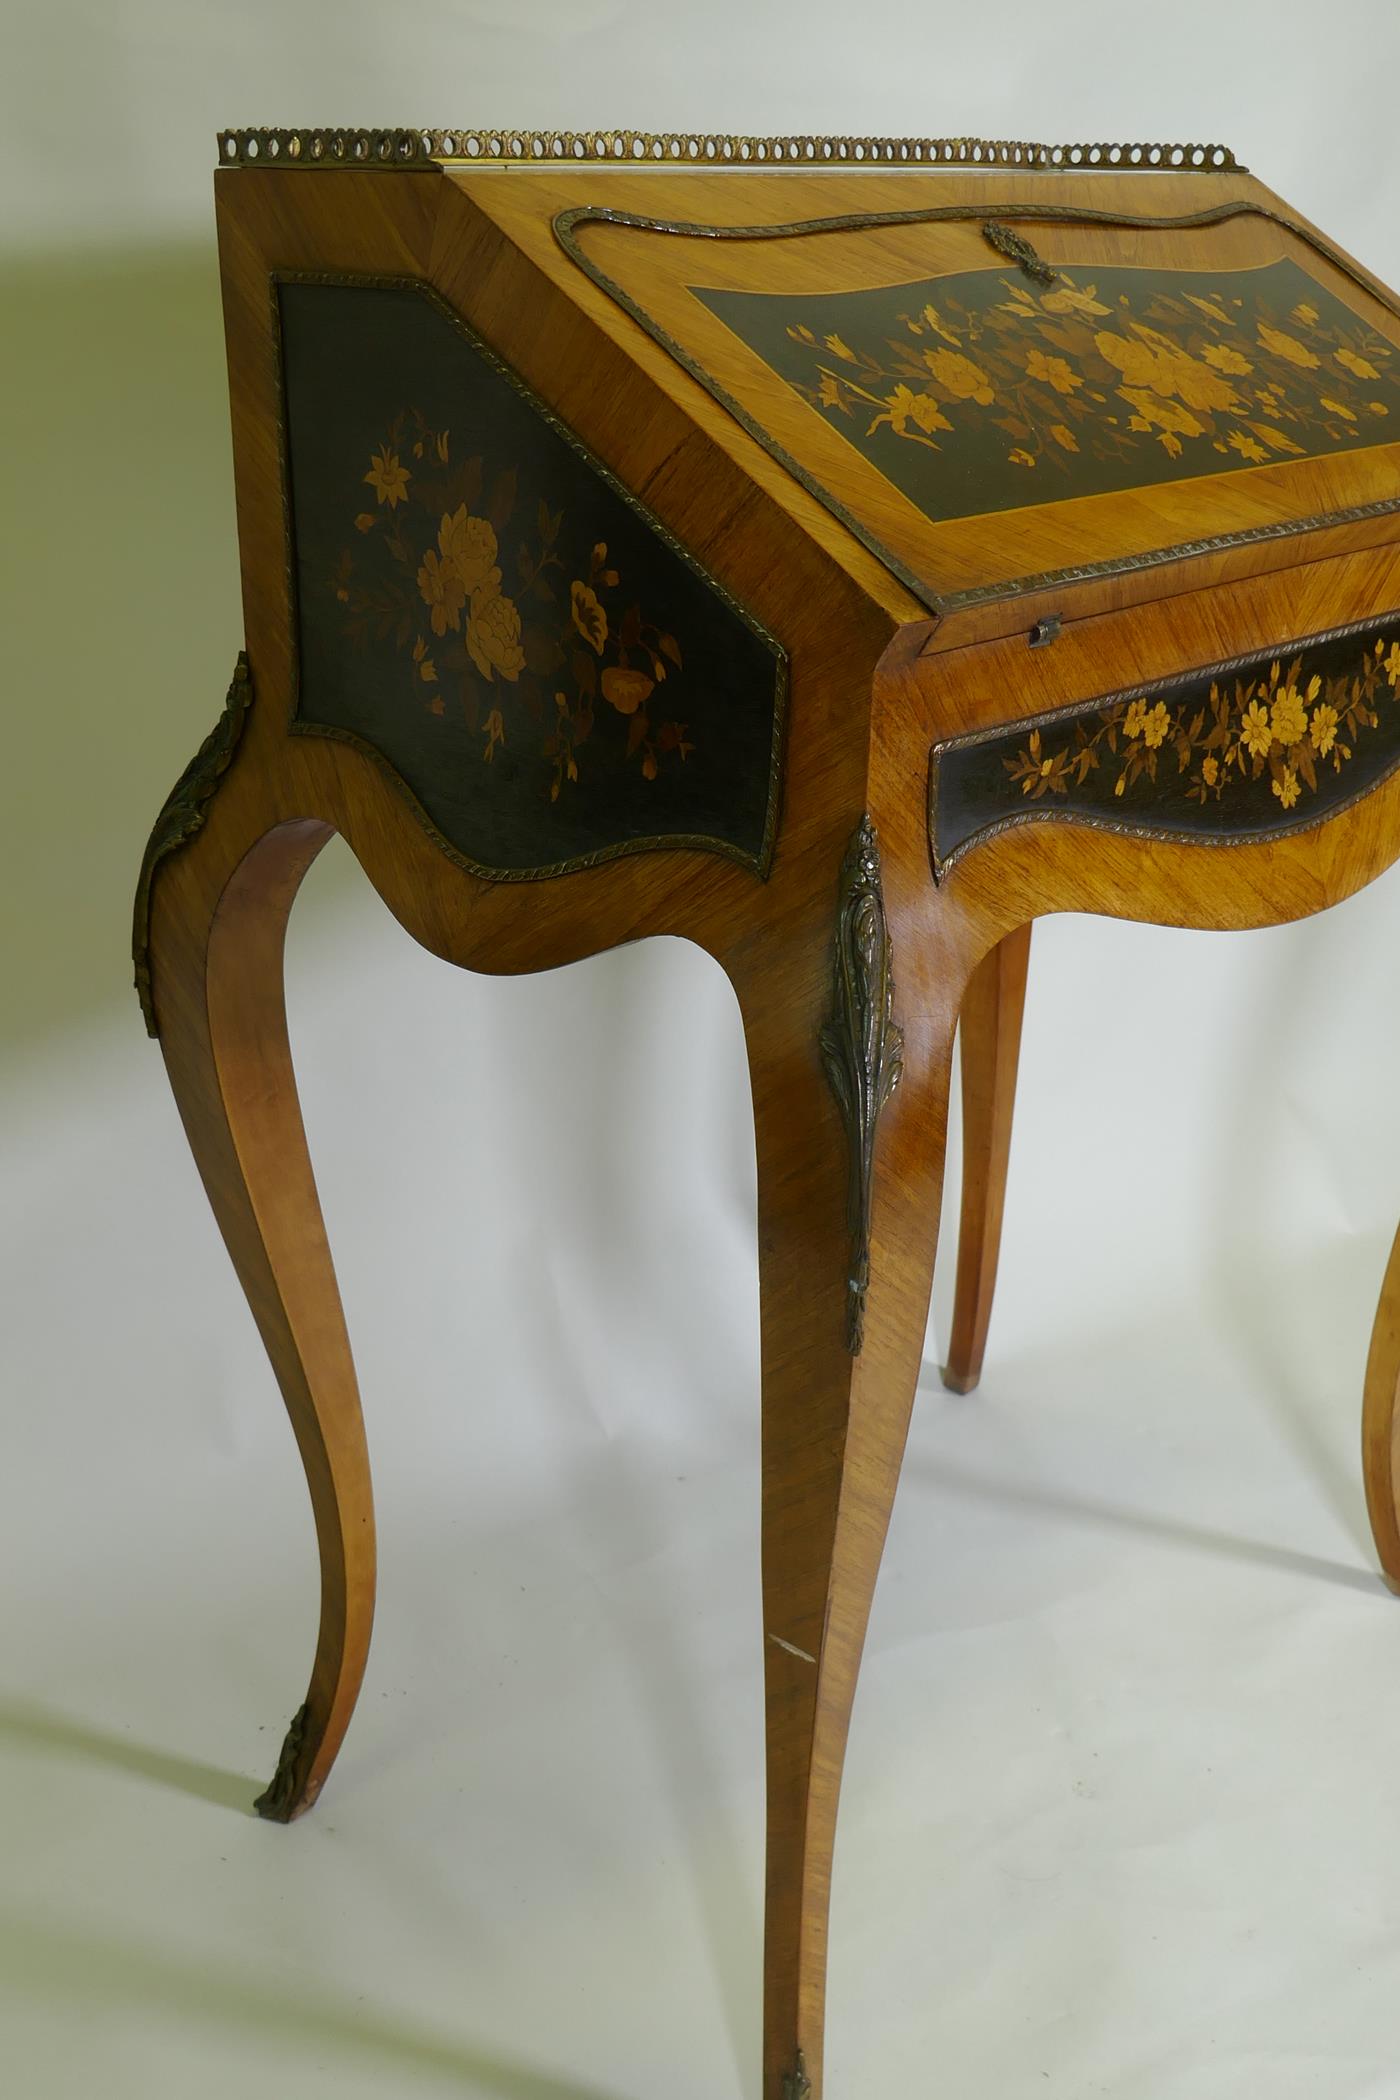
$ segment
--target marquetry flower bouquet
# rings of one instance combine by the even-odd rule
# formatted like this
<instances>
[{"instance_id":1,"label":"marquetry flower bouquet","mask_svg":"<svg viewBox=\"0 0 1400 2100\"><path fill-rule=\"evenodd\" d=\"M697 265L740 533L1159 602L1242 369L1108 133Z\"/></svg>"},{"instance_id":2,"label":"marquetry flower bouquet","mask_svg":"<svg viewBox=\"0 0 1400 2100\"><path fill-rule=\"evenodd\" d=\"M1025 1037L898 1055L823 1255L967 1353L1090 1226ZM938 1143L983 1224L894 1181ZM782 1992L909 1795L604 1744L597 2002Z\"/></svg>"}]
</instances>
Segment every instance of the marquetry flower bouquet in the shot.
<instances>
[{"instance_id":1,"label":"marquetry flower bouquet","mask_svg":"<svg viewBox=\"0 0 1400 2100\"><path fill-rule=\"evenodd\" d=\"M1307 299L1275 312L1260 289L1246 312L1241 298L1226 292L1113 291L1061 271L1047 290L1008 275L993 298L961 295L956 280L939 282L937 302L891 315L876 340L814 329L798 319L787 327L787 338L811 359L811 376L798 391L863 443L881 432L934 451L977 432L1016 468L1075 477L1074 455L1128 467L1147 447L1202 465L1257 466L1357 442L1386 442L1385 419L1397 401L1394 347L1358 320L1340 320Z\"/></svg>"},{"instance_id":2,"label":"marquetry flower bouquet","mask_svg":"<svg viewBox=\"0 0 1400 2100\"><path fill-rule=\"evenodd\" d=\"M1159 770L1175 759L1177 780L1188 800L1222 802L1245 784L1267 776L1282 811L1291 810L1305 794L1315 793L1323 769L1341 772L1366 734L1380 726L1379 707L1400 705L1400 641L1383 639L1363 644L1358 669L1331 676L1308 673L1304 657L1271 663L1266 676L1212 682L1207 703L1136 699L1112 704L1097 716L1077 723L1065 744L1037 728L1017 755L1003 761L1011 780L1032 800L1068 793L1106 765L1116 768L1113 796L1127 799L1140 781L1158 782Z\"/></svg>"},{"instance_id":3,"label":"marquetry flower bouquet","mask_svg":"<svg viewBox=\"0 0 1400 2100\"><path fill-rule=\"evenodd\" d=\"M460 706L480 736L483 761L518 741L544 757L551 801L582 776L589 739L609 733L647 782L692 752L686 724L661 711L662 687L683 665L677 637L647 621L639 604L629 601L605 543L565 531L565 516L541 498L528 516L513 465L488 476L481 456L453 462L449 430L434 430L417 409L396 415L363 476L376 502L353 519L363 544L343 551L332 578L353 643L392 642L404 656L406 670L432 714Z\"/></svg>"}]
</instances>

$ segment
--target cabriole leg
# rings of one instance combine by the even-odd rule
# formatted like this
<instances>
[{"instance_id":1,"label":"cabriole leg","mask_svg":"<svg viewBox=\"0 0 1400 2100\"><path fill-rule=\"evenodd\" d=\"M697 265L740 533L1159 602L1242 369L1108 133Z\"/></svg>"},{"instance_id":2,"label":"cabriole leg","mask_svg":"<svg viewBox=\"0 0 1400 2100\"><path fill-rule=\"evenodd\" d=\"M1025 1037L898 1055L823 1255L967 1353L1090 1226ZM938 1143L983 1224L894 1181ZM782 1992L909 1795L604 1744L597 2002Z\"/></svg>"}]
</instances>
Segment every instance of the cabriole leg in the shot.
<instances>
[{"instance_id":1,"label":"cabriole leg","mask_svg":"<svg viewBox=\"0 0 1400 2100\"><path fill-rule=\"evenodd\" d=\"M1366 1374L1363 1416L1363 1464L1368 1511L1384 1577L1390 1587L1400 1593L1400 1236L1398 1232L1388 1260L1371 1341Z\"/></svg>"},{"instance_id":2,"label":"cabriole leg","mask_svg":"<svg viewBox=\"0 0 1400 2100\"><path fill-rule=\"evenodd\" d=\"M150 889L149 968L159 1035L171 1084L208 1197L270 1357L304 1462L319 1542L322 1593L319 1639L306 1701L291 1724L275 1774L257 1805L264 1817L288 1822L313 1804L330 1770L355 1705L369 1645L375 1586L375 1543L368 1458L354 1370L305 1138L287 1035L283 988L283 953L286 918L305 872L331 833L319 822L283 823L249 846L222 847L219 809L200 837L159 863Z\"/></svg>"},{"instance_id":3,"label":"cabriole leg","mask_svg":"<svg viewBox=\"0 0 1400 2100\"><path fill-rule=\"evenodd\" d=\"M963 1143L963 1174L954 1309L943 1383L958 1393L971 1392L980 1379L994 1295L1000 1247L1031 932L1029 923L1003 938L979 963L968 984L960 1017Z\"/></svg>"},{"instance_id":4,"label":"cabriole leg","mask_svg":"<svg viewBox=\"0 0 1400 2100\"><path fill-rule=\"evenodd\" d=\"M779 985L742 987L757 1135L762 1356L762 1542L767 1764L764 2100L820 2100L830 1878L840 1782L857 1673L921 1363L937 1234L957 988L931 1010L910 970L890 1008L884 924L847 860L834 972L829 948Z\"/></svg>"}]
</instances>

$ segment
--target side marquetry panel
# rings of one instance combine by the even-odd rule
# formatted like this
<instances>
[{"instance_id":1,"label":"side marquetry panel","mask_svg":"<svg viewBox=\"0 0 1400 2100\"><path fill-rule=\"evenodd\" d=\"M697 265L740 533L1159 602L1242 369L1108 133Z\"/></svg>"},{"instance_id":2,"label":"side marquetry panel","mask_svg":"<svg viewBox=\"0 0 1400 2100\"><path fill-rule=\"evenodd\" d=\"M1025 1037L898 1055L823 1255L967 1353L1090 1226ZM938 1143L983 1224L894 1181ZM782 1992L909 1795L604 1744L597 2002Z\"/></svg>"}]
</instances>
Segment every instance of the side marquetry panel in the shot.
<instances>
[{"instance_id":1,"label":"side marquetry panel","mask_svg":"<svg viewBox=\"0 0 1400 2100\"><path fill-rule=\"evenodd\" d=\"M928 820L936 875L981 840L1017 823L1068 820L1146 836L1226 845L1301 830L1365 795L1400 764L1400 613L1251 655L941 743L931 753Z\"/></svg>"},{"instance_id":2,"label":"side marquetry panel","mask_svg":"<svg viewBox=\"0 0 1400 2100\"><path fill-rule=\"evenodd\" d=\"M297 677L294 730L353 741L383 763L447 850L477 873L504 880L550 875L631 852L668 847L710 849L766 874L777 821L786 676L784 651L443 302L417 282L288 277L277 285L283 367L290 576L296 613Z\"/></svg>"}]
</instances>

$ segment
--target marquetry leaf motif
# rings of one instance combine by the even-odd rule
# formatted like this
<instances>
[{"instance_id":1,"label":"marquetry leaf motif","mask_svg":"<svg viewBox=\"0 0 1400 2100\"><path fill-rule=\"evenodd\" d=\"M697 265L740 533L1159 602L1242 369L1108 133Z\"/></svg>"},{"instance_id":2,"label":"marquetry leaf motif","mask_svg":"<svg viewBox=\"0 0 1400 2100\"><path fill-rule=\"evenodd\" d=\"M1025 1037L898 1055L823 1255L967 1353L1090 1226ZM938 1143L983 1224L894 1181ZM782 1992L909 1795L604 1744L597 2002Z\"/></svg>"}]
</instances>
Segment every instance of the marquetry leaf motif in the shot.
<instances>
[{"instance_id":1,"label":"marquetry leaf motif","mask_svg":"<svg viewBox=\"0 0 1400 2100\"><path fill-rule=\"evenodd\" d=\"M846 1126L849 1149L848 1220L851 1242L848 1282L846 1341L851 1355L859 1354L863 1345L865 1304L868 1287L874 1149L880 1112L898 1084L903 1070L903 1031L894 1021L891 952L882 893L880 856L876 828L867 812L862 818L846 854L841 874L833 970L833 1008L820 1036L824 1064Z\"/></svg>"},{"instance_id":2,"label":"marquetry leaf motif","mask_svg":"<svg viewBox=\"0 0 1400 2100\"><path fill-rule=\"evenodd\" d=\"M150 836L139 875L133 922L133 956L135 985L149 1036L158 1036L149 964L150 905L153 880L160 863L196 835L203 828L212 798L237 749L254 695L246 653L240 651L220 718L168 796Z\"/></svg>"},{"instance_id":3,"label":"marquetry leaf motif","mask_svg":"<svg viewBox=\"0 0 1400 2100\"><path fill-rule=\"evenodd\" d=\"M292 1719L280 1753L275 1775L267 1788L257 1799L254 1805L258 1814L268 1820L283 1822L289 1821L301 1787L301 1765L306 1742L308 1708L304 1704Z\"/></svg>"}]
</instances>

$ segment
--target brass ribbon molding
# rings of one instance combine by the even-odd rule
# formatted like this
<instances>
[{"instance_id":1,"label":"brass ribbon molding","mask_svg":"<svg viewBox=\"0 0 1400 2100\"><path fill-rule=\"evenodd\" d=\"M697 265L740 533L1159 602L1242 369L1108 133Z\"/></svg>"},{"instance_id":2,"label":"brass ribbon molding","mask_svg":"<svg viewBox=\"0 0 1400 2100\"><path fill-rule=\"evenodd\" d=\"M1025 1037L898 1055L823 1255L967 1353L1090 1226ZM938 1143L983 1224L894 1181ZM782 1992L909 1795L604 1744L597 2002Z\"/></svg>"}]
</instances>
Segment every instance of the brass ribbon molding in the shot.
<instances>
[{"instance_id":1,"label":"brass ribbon molding","mask_svg":"<svg viewBox=\"0 0 1400 2100\"><path fill-rule=\"evenodd\" d=\"M862 1351L868 1281L874 1150L879 1114L896 1088L903 1071L903 1031L894 1021L891 951L883 900L877 831L868 812L863 815L845 855L840 880L834 955L832 1011L819 1036L826 1073L841 1109L849 1143L848 1222L851 1244L847 1291L846 1345L853 1357Z\"/></svg>"}]
</instances>

